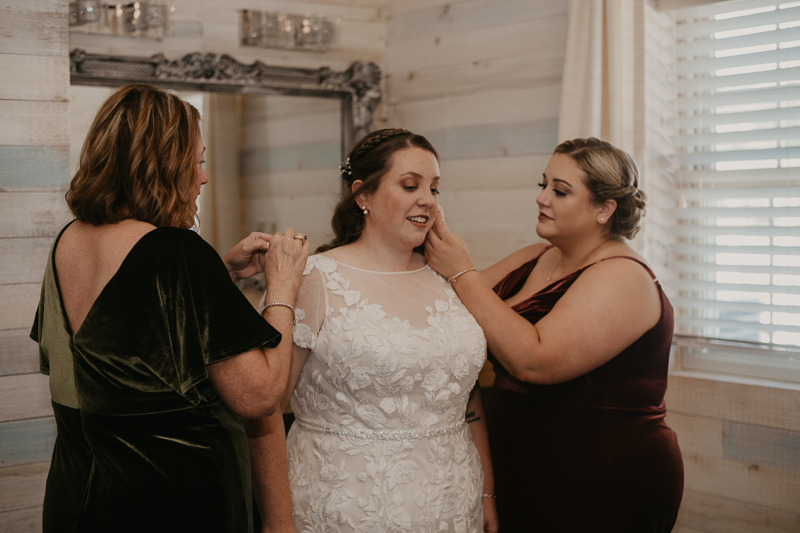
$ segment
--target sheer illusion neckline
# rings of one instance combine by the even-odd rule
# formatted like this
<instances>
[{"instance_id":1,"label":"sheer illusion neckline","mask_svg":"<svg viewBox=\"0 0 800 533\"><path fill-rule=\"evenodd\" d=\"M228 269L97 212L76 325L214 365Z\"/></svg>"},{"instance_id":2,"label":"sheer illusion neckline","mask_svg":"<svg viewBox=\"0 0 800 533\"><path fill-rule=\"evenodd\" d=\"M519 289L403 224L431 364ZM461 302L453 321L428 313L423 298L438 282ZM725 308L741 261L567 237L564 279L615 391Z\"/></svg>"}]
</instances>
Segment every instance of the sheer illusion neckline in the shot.
<instances>
[{"instance_id":1,"label":"sheer illusion neckline","mask_svg":"<svg viewBox=\"0 0 800 533\"><path fill-rule=\"evenodd\" d=\"M404 271L384 271L370 270L356 267L322 254L319 254L319 256L330 260L340 265L356 271L367 273L376 274L383 274L387 275L398 274L411 274L419 272L424 270L430 266L426 263L421 267L417 269Z\"/></svg>"}]
</instances>

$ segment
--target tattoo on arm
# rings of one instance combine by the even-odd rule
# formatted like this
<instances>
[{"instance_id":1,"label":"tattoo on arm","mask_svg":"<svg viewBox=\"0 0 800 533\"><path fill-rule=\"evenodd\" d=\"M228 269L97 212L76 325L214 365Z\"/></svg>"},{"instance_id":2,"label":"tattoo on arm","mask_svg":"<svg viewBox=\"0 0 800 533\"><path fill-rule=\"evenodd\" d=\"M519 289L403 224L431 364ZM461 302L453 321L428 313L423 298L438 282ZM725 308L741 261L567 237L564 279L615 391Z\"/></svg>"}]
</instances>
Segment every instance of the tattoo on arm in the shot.
<instances>
[{"instance_id":1,"label":"tattoo on arm","mask_svg":"<svg viewBox=\"0 0 800 533\"><path fill-rule=\"evenodd\" d=\"M481 419L481 417L477 416L476 415L475 411L474 411L467 413L465 416L465 421L466 423L470 423L475 422Z\"/></svg>"}]
</instances>

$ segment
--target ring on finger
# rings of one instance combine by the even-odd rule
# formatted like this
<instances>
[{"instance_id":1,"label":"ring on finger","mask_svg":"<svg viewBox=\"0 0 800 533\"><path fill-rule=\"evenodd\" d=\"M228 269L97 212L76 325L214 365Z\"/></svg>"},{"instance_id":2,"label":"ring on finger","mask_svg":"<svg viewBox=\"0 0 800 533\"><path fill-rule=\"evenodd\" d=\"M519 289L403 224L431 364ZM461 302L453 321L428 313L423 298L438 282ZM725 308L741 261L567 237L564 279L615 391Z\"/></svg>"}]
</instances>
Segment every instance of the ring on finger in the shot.
<instances>
[{"instance_id":1,"label":"ring on finger","mask_svg":"<svg viewBox=\"0 0 800 533\"><path fill-rule=\"evenodd\" d=\"M304 240L304 241L308 239L308 236L304 234L300 233L298 233L292 238L300 240Z\"/></svg>"}]
</instances>

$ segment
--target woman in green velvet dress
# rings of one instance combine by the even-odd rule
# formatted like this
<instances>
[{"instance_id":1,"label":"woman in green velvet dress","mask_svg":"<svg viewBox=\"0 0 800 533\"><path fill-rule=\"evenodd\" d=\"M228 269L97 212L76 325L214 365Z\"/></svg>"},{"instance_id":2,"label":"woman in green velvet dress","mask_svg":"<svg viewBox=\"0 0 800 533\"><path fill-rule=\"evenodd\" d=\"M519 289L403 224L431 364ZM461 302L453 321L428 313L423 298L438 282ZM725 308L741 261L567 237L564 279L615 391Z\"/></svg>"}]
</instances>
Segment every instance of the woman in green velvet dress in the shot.
<instances>
[{"instance_id":1,"label":"woman in green velvet dress","mask_svg":"<svg viewBox=\"0 0 800 533\"><path fill-rule=\"evenodd\" d=\"M284 392L289 372L294 301L309 251L306 239L292 230L274 235L252 234L233 248L223 259L191 229L196 217L196 198L206 181L198 110L174 95L146 85L129 85L115 92L100 108L81 151L80 164L65 198L76 219L61 231L50 252L31 338L39 342L41 371L48 375L58 433L46 487L43 522L44 532L176 531L245 532L252 529L249 453L242 421L272 414ZM272 302L261 318L232 282L264 271Z\"/></svg>"}]
</instances>

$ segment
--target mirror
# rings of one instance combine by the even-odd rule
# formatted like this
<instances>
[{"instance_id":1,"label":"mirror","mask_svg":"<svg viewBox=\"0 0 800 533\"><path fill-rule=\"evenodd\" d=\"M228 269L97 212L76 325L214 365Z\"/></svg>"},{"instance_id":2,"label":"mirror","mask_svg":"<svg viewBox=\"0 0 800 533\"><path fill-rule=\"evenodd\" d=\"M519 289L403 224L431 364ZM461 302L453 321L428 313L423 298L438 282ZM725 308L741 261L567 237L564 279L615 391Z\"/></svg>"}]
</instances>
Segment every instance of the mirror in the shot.
<instances>
[{"instance_id":1,"label":"mirror","mask_svg":"<svg viewBox=\"0 0 800 533\"><path fill-rule=\"evenodd\" d=\"M380 71L374 64L355 63L344 72L266 66L260 62L244 66L228 56L194 53L172 62L159 55L146 58L92 55L76 49L71 54L70 112L71 116L71 175L75 172L82 143L98 107L117 87L134 82L149 83L170 89L201 111L209 183L203 187L199 200L200 234L222 254L251 231L275 232L290 227L308 234L313 248L331 239L330 219L341 185L337 166L355 141L372 129L372 113L381 95L379 87Z\"/></svg>"}]
</instances>

